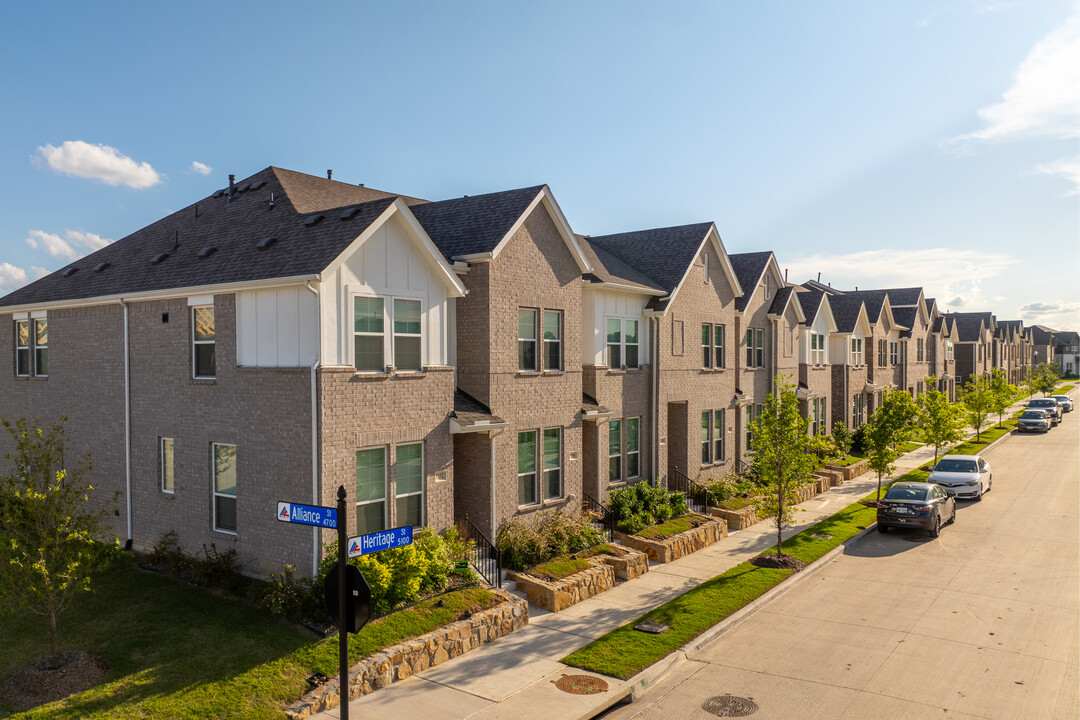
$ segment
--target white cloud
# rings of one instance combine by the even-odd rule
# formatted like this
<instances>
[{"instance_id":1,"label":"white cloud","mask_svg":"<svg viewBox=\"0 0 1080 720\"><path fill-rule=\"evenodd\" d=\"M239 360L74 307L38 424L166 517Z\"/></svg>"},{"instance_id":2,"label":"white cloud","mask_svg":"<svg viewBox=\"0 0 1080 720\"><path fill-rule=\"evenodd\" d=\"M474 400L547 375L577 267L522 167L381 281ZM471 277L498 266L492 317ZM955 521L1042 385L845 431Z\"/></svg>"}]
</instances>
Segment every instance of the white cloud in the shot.
<instances>
[{"instance_id":1,"label":"white cloud","mask_svg":"<svg viewBox=\"0 0 1080 720\"><path fill-rule=\"evenodd\" d=\"M1056 175L1062 176L1074 186L1064 196L1080 195L1080 160L1075 159L1061 158L1061 159L1040 165L1034 168L1033 172L1037 174Z\"/></svg>"},{"instance_id":2,"label":"white cloud","mask_svg":"<svg viewBox=\"0 0 1080 720\"><path fill-rule=\"evenodd\" d=\"M1077 118L1080 113L1080 16L1074 16L1046 36L1036 44L1015 73L1011 87L1005 92L1000 102L981 108L977 113L987 123L985 128L961 136L955 140L995 140L1002 141L1034 137L1072 138L1080 135Z\"/></svg>"},{"instance_id":3,"label":"white cloud","mask_svg":"<svg viewBox=\"0 0 1080 720\"><path fill-rule=\"evenodd\" d=\"M28 276L25 270L5 262L0 262L0 296L5 295L25 285L28 281Z\"/></svg>"},{"instance_id":4,"label":"white cloud","mask_svg":"<svg viewBox=\"0 0 1080 720\"><path fill-rule=\"evenodd\" d=\"M213 170L213 168L203 163L197 161L193 161L190 168L190 170L201 175L207 176L211 174Z\"/></svg>"},{"instance_id":5,"label":"white cloud","mask_svg":"<svg viewBox=\"0 0 1080 720\"><path fill-rule=\"evenodd\" d=\"M1080 302L1068 302L1057 300L1046 302L1034 302L1021 306L1019 310L1019 317L1028 324L1040 324L1061 330L1075 330L1080 328Z\"/></svg>"},{"instance_id":6,"label":"white cloud","mask_svg":"<svg viewBox=\"0 0 1080 720\"><path fill-rule=\"evenodd\" d=\"M51 256L63 259L69 262L109 245L113 240L104 238L94 233L89 233L79 230L66 230L63 237L57 234L31 229L25 242L33 249L42 249Z\"/></svg>"},{"instance_id":7,"label":"white cloud","mask_svg":"<svg viewBox=\"0 0 1080 720\"><path fill-rule=\"evenodd\" d=\"M94 145L81 141L66 141L58 147L48 144L37 148L38 155L33 159L39 165L43 163L54 171L73 176L98 180L112 186L122 185L137 189L144 189L162 183L162 176L146 162L139 163L131 158L121 154L117 149L106 145Z\"/></svg>"}]
</instances>

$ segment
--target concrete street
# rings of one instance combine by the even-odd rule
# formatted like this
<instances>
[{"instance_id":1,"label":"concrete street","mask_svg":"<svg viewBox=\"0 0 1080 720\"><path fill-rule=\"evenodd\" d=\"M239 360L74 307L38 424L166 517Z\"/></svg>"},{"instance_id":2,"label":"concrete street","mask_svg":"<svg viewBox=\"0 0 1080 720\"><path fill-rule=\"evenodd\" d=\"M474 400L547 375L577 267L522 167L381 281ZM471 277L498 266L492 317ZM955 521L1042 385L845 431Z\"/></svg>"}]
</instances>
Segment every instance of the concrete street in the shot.
<instances>
[{"instance_id":1,"label":"concrete street","mask_svg":"<svg viewBox=\"0 0 1080 720\"><path fill-rule=\"evenodd\" d=\"M993 468L993 490L980 502L961 501L956 523L945 527L938 541L928 541L912 532L875 533L851 547L816 574L691 656L636 702L607 714L607 720L716 718L702 707L709 698L726 695L752 699L759 709L749 716L758 719L965 718L1076 720L1080 710L1080 410L1065 415L1063 424L1045 435L1013 436L984 453Z\"/></svg>"}]
</instances>

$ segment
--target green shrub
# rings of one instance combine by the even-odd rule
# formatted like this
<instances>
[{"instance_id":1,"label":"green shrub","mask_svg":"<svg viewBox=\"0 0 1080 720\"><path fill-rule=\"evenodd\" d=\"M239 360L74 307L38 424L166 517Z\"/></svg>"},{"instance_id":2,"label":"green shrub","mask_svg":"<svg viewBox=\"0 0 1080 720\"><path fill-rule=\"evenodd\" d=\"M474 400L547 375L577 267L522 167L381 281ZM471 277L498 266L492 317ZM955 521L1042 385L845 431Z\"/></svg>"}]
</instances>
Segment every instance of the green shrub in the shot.
<instances>
[{"instance_id":1,"label":"green shrub","mask_svg":"<svg viewBox=\"0 0 1080 720\"><path fill-rule=\"evenodd\" d=\"M868 448L866 436L868 425L864 424L858 427L852 434L852 440L849 452L850 454L857 455L861 457L866 457Z\"/></svg>"},{"instance_id":2,"label":"green shrub","mask_svg":"<svg viewBox=\"0 0 1080 720\"><path fill-rule=\"evenodd\" d=\"M242 568L238 560L237 550L231 548L223 552L218 551L215 544L211 543L209 547L203 545L203 559L196 562L195 570L200 581L211 586L235 589L240 583L240 572Z\"/></svg>"},{"instance_id":3,"label":"green shrub","mask_svg":"<svg viewBox=\"0 0 1080 720\"><path fill-rule=\"evenodd\" d=\"M496 544L502 555L502 564L509 569L521 571L539 564L559 555L578 552L603 542L600 533L593 525L591 518L582 512L558 509L539 512L529 516L516 516L505 521L499 529Z\"/></svg>"},{"instance_id":4,"label":"green shrub","mask_svg":"<svg viewBox=\"0 0 1080 720\"><path fill-rule=\"evenodd\" d=\"M834 452L835 456L840 457L846 456L851 450L853 443L853 434L845 422L838 422L832 427L831 439L835 447Z\"/></svg>"},{"instance_id":5,"label":"green shrub","mask_svg":"<svg viewBox=\"0 0 1080 720\"><path fill-rule=\"evenodd\" d=\"M622 532L630 534L638 532L646 527L679 515L685 514L688 510L685 497L681 492L671 493L661 487L653 487L645 482L640 482L632 486L611 491L609 502L611 510L615 517L616 527Z\"/></svg>"},{"instance_id":6,"label":"green shrub","mask_svg":"<svg viewBox=\"0 0 1080 720\"><path fill-rule=\"evenodd\" d=\"M305 577L295 579L295 566L286 565L281 574L271 574L269 583L252 586L255 603L275 614L295 622L300 622L314 617L321 605L312 592L312 579Z\"/></svg>"}]
</instances>

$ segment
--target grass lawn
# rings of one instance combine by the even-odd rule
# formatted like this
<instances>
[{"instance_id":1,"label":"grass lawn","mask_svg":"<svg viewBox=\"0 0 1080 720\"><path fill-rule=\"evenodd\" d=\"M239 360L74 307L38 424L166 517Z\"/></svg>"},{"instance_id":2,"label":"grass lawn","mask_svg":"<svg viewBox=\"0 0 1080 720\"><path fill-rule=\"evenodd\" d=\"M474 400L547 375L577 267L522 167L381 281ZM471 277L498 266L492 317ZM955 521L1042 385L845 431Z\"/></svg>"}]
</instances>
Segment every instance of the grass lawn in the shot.
<instances>
[{"instance_id":1,"label":"grass lawn","mask_svg":"<svg viewBox=\"0 0 1080 720\"><path fill-rule=\"evenodd\" d=\"M305 678L315 671L337 675L337 637L318 639L312 633L283 622L241 600L219 595L158 574L138 570L135 557L125 556L93 580L96 592L81 597L58 619L62 649L82 649L105 657L111 669L104 683L84 693L13 716L21 718L193 718L282 718L282 708L306 692ZM447 595L444 608L420 608L414 613L398 613L371 623L350 639L350 657L354 662L372 651L448 621L465 607L483 606L490 601L488 591L470 587L462 597ZM4 620L4 642L0 644L0 680L31 661L49 652L47 623L36 615L22 614ZM11 711L0 707L0 715Z\"/></svg>"},{"instance_id":2,"label":"grass lawn","mask_svg":"<svg viewBox=\"0 0 1080 720\"><path fill-rule=\"evenodd\" d=\"M562 659L564 664L626 680L658 661L754 600L791 575L793 571L758 567L743 562L733 568L598 639ZM806 562L812 562L872 524L876 521L876 510L857 502L783 542L783 551ZM633 630L642 621L659 622L669 626L669 630L659 636ZM896 480L924 481L927 474L916 469ZM812 534L829 534L831 538L813 538ZM883 483L883 492L892 483ZM863 499L874 498L876 492Z\"/></svg>"},{"instance_id":3,"label":"grass lawn","mask_svg":"<svg viewBox=\"0 0 1080 720\"><path fill-rule=\"evenodd\" d=\"M557 580L587 569L589 565L588 560L563 555L524 571L529 575L540 578L552 580Z\"/></svg>"},{"instance_id":4,"label":"grass lawn","mask_svg":"<svg viewBox=\"0 0 1080 720\"><path fill-rule=\"evenodd\" d=\"M735 497L720 502L716 507L728 510L739 510L753 503L755 499L751 498Z\"/></svg>"},{"instance_id":5,"label":"grass lawn","mask_svg":"<svg viewBox=\"0 0 1080 720\"><path fill-rule=\"evenodd\" d=\"M651 526L635 534L640 537L652 540L664 539L688 530L694 527L694 518L689 515L685 515L672 518L663 523Z\"/></svg>"},{"instance_id":6,"label":"grass lawn","mask_svg":"<svg viewBox=\"0 0 1080 720\"><path fill-rule=\"evenodd\" d=\"M827 464L842 467L846 467L865 459L866 457L849 454L842 458L829 461Z\"/></svg>"}]
</instances>

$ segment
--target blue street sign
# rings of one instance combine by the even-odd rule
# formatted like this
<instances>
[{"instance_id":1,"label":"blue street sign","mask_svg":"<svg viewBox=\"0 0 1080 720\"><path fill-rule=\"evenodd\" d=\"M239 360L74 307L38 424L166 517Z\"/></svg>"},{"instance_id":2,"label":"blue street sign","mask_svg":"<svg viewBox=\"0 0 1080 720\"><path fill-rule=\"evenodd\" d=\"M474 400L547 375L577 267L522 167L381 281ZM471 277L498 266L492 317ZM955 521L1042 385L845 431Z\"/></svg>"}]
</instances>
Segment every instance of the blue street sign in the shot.
<instances>
[{"instance_id":1,"label":"blue street sign","mask_svg":"<svg viewBox=\"0 0 1080 720\"><path fill-rule=\"evenodd\" d=\"M277 505L277 512L276 516L279 521L291 523L308 525L330 529L337 529L337 509L328 507L306 505L279 501Z\"/></svg>"},{"instance_id":2,"label":"blue street sign","mask_svg":"<svg viewBox=\"0 0 1080 720\"><path fill-rule=\"evenodd\" d=\"M347 549L348 557L350 558L378 551L405 546L412 543L412 526L406 526L356 537L349 539Z\"/></svg>"}]
</instances>

